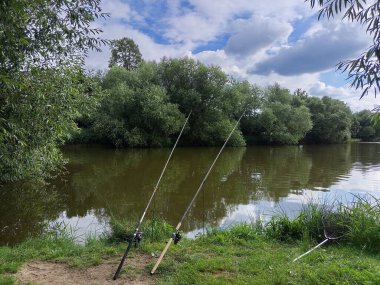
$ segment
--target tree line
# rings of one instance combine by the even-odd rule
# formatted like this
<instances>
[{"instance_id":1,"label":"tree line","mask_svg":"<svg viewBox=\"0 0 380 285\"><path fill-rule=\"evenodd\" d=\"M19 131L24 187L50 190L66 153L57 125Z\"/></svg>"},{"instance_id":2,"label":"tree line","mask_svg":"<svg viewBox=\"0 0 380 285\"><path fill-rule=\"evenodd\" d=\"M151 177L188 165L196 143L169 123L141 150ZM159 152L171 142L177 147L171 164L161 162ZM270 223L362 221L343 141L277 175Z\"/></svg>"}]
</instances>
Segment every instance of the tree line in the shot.
<instances>
[{"instance_id":1,"label":"tree line","mask_svg":"<svg viewBox=\"0 0 380 285\"><path fill-rule=\"evenodd\" d=\"M192 110L192 115L181 140L181 145L194 146L212 146L222 144L240 114L245 113L239 129L231 138L230 145L237 146L248 144L268 144L283 145L305 143L347 143L352 137L364 140L377 140L380 135L380 128L374 127L371 123L372 112L367 110L354 114L344 102L326 96L322 98L311 96L299 89L294 92L277 84L261 88L246 81L237 81L227 75L218 66L208 66L189 58L170 59L164 58L159 62L141 62L133 69L125 68L123 63L112 66L105 74L99 74L94 78L103 92L98 99L98 107L82 116L77 122L81 129L72 138L71 143L101 143L121 147L154 147L172 145L188 113Z\"/></svg>"}]
</instances>

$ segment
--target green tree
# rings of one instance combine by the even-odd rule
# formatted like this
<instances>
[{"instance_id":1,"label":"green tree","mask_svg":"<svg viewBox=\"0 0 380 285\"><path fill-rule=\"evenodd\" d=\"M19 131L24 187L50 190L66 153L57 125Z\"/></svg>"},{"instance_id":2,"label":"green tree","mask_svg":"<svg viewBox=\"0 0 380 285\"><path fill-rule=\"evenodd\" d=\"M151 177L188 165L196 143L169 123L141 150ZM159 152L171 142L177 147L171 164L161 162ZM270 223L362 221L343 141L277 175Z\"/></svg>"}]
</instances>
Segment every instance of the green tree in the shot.
<instances>
[{"instance_id":1,"label":"green tree","mask_svg":"<svg viewBox=\"0 0 380 285\"><path fill-rule=\"evenodd\" d=\"M263 106L262 111L258 119L260 130L260 136L265 142L277 144L297 144L312 127L311 116L309 110L297 96L291 94L289 90L282 88L277 84L266 88L264 93Z\"/></svg>"},{"instance_id":2,"label":"green tree","mask_svg":"<svg viewBox=\"0 0 380 285\"><path fill-rule=\"evenodd\" d=\"M257 135L257 131L259 128L259 117L261 112L263 100L263 90L257 86L251 84L246 81L242 82L235 82L230 86L230 92L237 92L241 94L243 102L246 102L246 111L245 115L242 119L241 124L241 130L248 144L253 144L258 139Z\"/></svg>"},{"instance_id":3,"label":"green tree","mask_svg":"<svg viewBox=\"0 0 380 285\"><path fill-rule=\"evenodd\" d=\"M32 1L18 0L16 1L1 1L0 6L0 155L0 181L4 182L30 178L44 178L59 165L63 163L58 147L72 132L76 128L74 120L83 109L93 105L93 99L88 88L91 84L83 74L82 70L76 66L82 63L86 54L89 49L99 49L100 44L106 43L98 37L100 30L91 28L91 22L99 17L107 17L101 12L99 0L57 1L38 0Z\"/></svg>"},{"instance_id":4,"label":"green tree","mask_svg":"<svg viewBox=\"0 0 380 285\"><path fill-rule=\"evenodd\" d=\"M98 36L102 30L91 27L91 23L97 18L101 17L106 18L107 14L101 12L100 5L100 0L83 0L75 1L63 0L59 1L37 0L17 0L15 1L1 1L0 6L0 73L0 80L3 81L7 79L11 80L12 71L24 71L29 67L43 66L50 67L64 63L70 63L77 64L82 62L89 49L94 49L99 50L100 45L107 42Z\"/></svg>"},{"instance_id":5,"label":"green tree","mask_svg":"<svg viewBox=\"0 0 380 285\"><path fill-rule=\"evenodd\" d=\"M357 131L355 135L355 137L360 139L364 141L372 141L380 139L380 125L374 126L372 123L372 119L374 115L374 113L368 110L363 110L359 112L354 114L355 121L357 121L359 126Z\"/></svg>"},{"instance_id":6,"label":"green tree","mask_svg":"<svg viewBox=\"0 0 380 285\"><path fill-rule=\"evenodd\" d=\"M325 96L321 99L317 97L310 96L306 100L306 104L312 115L313 128L306 134L306 141L312 143L340 143L347 142L351 136L352 114L350 109L344 102Z\"/></svg>"},{"instance_id":7,"label":"green tree","mask_svg":"<svg viewBox=\"0 0 380 285\"><path fill-rule=\"evenodd\" d=\"M244 93L236 92L230 88L231 83L226 75L219 67L213 66L207 66L201 63L188 58L174 59L170 59L164 58L158 65L158 79L160 84L166 91L169 96L171 102L178 105L181 112L186 115L191 109L193 112L189 122L191 131L184 136L184 140L187 144L194 145L221 145L224 141L235 123L238 117L242 113L246 103L243 98L245 97ZM230 145L245 145L244 139L239 131L235 131L229 142Z\"/></svg>"},{"instance_id":8,"label":"green tree","mask_svg":"<svg viewBox=\"0 0 380 285\"><path fill-rule=\"evenodd\" d=\"M79 71L71 69L50 69L42 70L38 68L19 77L17 84L8 94L12 94L7 99L7 103L2 109L0 121L1 128L0 137L0 150L1 156L0 165L1 181L13 181L28 178L46 178L55 169L63 165L64 161L58 148L77 128L74 120L79 116L79 112L85 112L96 104L94 96L89 96L88 87L91 83L83 76L78 78ZM94 87L91 95L97 92Z\"/></svg>"},{"instance_id":9,"label":"green tree","mask_svg":"<svg viewBox=\"0 0 380 285\"><path fill-rule=\"evenodd\" d=\"M137 68L139 64L143 61L142 56L138 47L132 39L124 37L124 38L117 40L111 41L111 56L109 62L109 67L118 66L122 66L128 70L132 70Z\"/></svg>"},{"instance_id":10,"label":"green tree","mask_svg":"<svg viewBox=\"0 0 380 285\"><path fill-rule=\"evenodd\" d=\"M95 112L92 130L99 141L112 144L117 147L136 146L164 146L171 143L171 135L176 134L180 129L184 121L184 117L178 109L177 105L169 102L169 98L165 90L160 86L152 82L155 68L155 63L144 63L137 69L132 71L119 67L113 67L106 75L103 81L103 87L110 94L102 99L99 109Z\"/></svg>"}]
</instances>

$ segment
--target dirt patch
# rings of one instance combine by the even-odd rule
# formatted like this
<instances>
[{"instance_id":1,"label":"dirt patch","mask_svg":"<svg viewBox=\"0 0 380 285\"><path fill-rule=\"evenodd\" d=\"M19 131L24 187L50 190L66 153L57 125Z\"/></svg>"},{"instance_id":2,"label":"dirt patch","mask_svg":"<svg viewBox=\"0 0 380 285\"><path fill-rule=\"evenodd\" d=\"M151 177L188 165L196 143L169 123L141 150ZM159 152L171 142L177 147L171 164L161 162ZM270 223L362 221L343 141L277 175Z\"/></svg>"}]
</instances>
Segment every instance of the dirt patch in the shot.
<instances>
[{"instance_id":1,"label":"dirt patch","mask_svg":"<svg viewBox=\"0 0 380 285\"><path fill-rule=\"evenodd\" d=\"M119 278L115 281L112 279L115 272L120 261L120 257L114 257L106 260L99 265L83 269L74 268L63 262L47 261L31 261L23 265L21 269L17 272L16 277L22 285L30 283L42 285L54 284L59 285L86 285L111 284L116 285L121 284L144 285L148 285L155 284L155 280L154 276L150 276L149 271L145 269L146 265L151 261L152 257L139 254L128 260L128 264L124 265L122 273Z\"/></svg>"}]
</instances>

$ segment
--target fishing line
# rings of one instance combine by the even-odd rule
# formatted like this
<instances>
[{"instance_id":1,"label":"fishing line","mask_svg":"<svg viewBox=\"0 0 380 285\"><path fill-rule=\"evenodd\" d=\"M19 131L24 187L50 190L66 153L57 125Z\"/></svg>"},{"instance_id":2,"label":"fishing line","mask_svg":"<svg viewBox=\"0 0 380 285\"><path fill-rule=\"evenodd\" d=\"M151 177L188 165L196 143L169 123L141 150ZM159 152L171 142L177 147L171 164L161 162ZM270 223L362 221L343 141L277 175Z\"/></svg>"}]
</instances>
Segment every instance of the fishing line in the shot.
<instances>
[{"instance_id":1,"label":"fishing line","mask_svg":"<svg viewBox=\"0 0 380 285\"><path fill-rule=\"evenodd\" d=\"M203 218L202 216L203 220L203 231L202 236L204 236L205 232L205 191L202 191L203 197Z\"/></svg>"},{"instance_id":2,"label":"fishing line","mask_svg":"<svg viewBox=\"0 0 380 285\"><path fill-rule=\"evenodd\" d=\"M151 229L152 233L151 237L152 243L154 240L154 234L156 218L155 212L156 214L156 196L153 200L153 209L152 222Z\"/></svg>"},{"instance_id":3,"label":"fishing line","mask_svg":"<svg viewBox=\"0 0 380 285\"><path fill-rule=\"evenodd\" d=\"M199 187L195 193L192 200L191 201L183 215L180 221L177 225L174 232L171 237L168 241L165 247L156 263L153 268L150 274L154 274L154 273L161 262L173 240L175 244L179 242L181 238L181 234L179 231L183 221L190 210L196 198L203 187L206 180L220 155L239 123L245 112L245 110L244 110L227 138L224 143L209 169Z\"/></svg>"},{"instance_id":4,"label":"fishing line","mask_svg":"<svg viewBox=\"0 0 380 285\"><path fill-rule=\"evenodd\" d=\"M177 145L192 112L192 110L191 110L188 115L180 132L175 143L167 160L162 171L158 180L155 186L151 196L143 213L139 221L132 238L130 240L127 248L122 258L115 274L113 278L115 280L117 279L119 275L126 258L133 244L139 243L142 237L142 233L140 232L140 228L141 226L147 211L154 198L161 180L169 162Z\"/></svg>"}]
</instances>

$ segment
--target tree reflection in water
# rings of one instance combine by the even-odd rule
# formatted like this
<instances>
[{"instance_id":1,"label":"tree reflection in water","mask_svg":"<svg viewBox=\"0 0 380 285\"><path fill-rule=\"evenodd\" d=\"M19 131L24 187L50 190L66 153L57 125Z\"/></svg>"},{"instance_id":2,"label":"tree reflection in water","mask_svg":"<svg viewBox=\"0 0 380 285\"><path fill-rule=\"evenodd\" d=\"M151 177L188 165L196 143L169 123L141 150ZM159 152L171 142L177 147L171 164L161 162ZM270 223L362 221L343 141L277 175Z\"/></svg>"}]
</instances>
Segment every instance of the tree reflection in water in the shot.
<instances>
[{"instance_id":1,"label":"tree reflection in water","mask_svg":"<svg viewBox=\"0 0 380 285\"><path fill-rule=\"evenodd\" d=\"M196 202L183 225L185 232L201 227L204 219L207 224L218 225L228 217L233 218L239 211L251 209L266 210L280 202L291 207L295 196L300 197L308 190L318 194L322 190L326 191L351 177L352 169L359 169L363 175L368 171L380 171L380 144L348 144L344 145L289 146L279 147L258 146L243 148L226 148L217 162ZM65 149L65 155L71 161L67 167L69 174L53 182L50 188L54 187L54 191L34 187L29 191L23 186L3 187L0 192L1 199L0 214L0 243L6 242L5 236L9 236L8 240L21 241L31 234L41 231L45 221L56 219L64 210L68 218L93 215L100 221L107 221L110 215L131 219L133 223L137 221L146 204L171 149L137 149L113 150L94 146ZM177 148L161 183L155 202L155 216L162 218L174 225L179 220L220 148ZM361 177L363 190L371 182ZM153 206L148 213L147 219L152 218Z\"/></svg>"}]
</instances>

